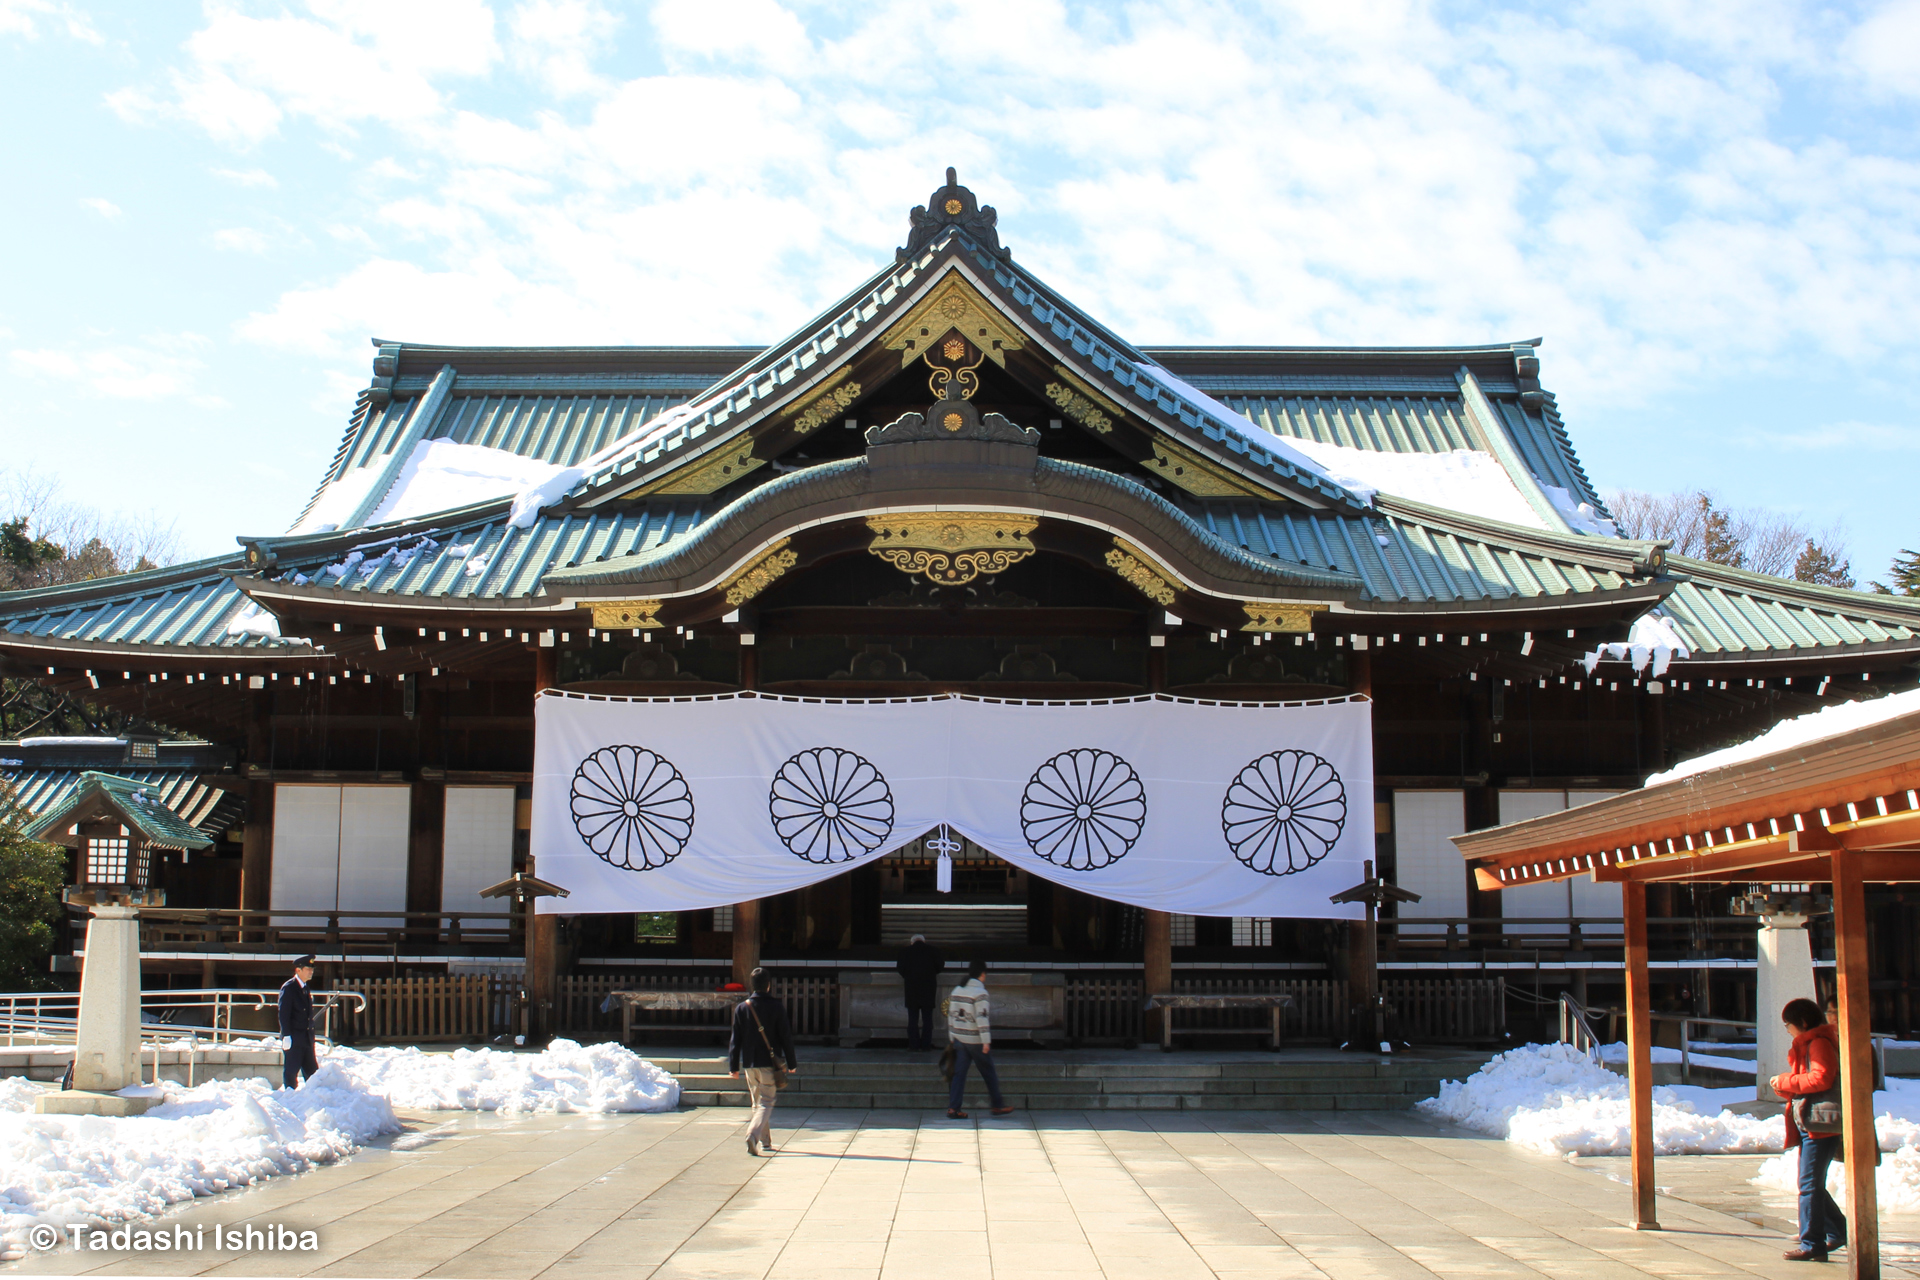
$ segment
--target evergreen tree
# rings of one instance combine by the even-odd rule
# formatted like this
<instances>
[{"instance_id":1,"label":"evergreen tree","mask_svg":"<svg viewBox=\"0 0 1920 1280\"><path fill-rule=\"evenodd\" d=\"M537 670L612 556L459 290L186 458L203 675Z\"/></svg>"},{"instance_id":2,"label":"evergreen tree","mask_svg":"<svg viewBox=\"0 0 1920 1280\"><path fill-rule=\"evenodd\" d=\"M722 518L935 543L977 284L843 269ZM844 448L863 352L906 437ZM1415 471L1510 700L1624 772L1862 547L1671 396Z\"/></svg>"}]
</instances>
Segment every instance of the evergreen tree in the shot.
<instances>
[{"instance_id":1,"label":"evergreen tree","mask_svg":"<svg viewBox=\"0 0 1920 1280\"><path fill-rule=\"evenodd\" d=\"M14 803L11 793L0 789L0 981L6 990L26 990L50 986L47 961L56 940L55 927L63 918L61 893L66 881L66 851L57 846L27 839L20 831L29 816Z\"/></svg>"},{"instance_id":2,"label":"evergreen tree","mask_svg":"<svg viewBox=\"0 0 1920 1280\"><path fill-rule=\"evenodd\" d=\"M1701 559L1737 568L1744 566L1746 558L1742 538L1727 513L1716 509L1712 497L1703 491L1695 494L1701 522Z\"/></svg>"},{"instance_id":3,"label":"evergreen tree","mask_svg":"<svg viewBox=\"0 0 1920 1280\"><path fill-rule=\"evenodd\" d=\"M1793 576L1795 580L1812 584L1853 589L1857 584L1850 572L1850 563L1835 556L1809 537L1794 563Z\"/></svg>"},{"instance_id":4,"label":"evergreen tree","mask_svg":"<svg viewBox=\"0 0 1920 1280\"><path fill-rule=\"evenodd\" d=\"M1890 567L1890 575L1893 581L1890 587L1877 581L1872 584L1875 591L1881 594L1894 594L1908 596L1920 596L1920 554L1911 549L1904 549L1894 559Z\"/></svg>"}]
</instances>

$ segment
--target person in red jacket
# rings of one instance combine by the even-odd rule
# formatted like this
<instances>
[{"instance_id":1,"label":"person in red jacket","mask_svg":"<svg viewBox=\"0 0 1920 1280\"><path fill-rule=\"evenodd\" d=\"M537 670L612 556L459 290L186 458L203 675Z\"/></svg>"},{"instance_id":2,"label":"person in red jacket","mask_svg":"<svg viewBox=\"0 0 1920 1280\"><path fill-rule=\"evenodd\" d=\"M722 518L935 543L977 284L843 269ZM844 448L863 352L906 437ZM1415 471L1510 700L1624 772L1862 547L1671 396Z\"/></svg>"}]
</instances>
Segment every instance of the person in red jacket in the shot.
<instances>
[{"instance_id":1,"label":"person in red jacket","mask_svg":"<svg viewBox=\"0 0 1920 1280\"><path fill-rule=\"evenodd\" d=\"M1841 1152L1842 1135L1802 1134L1795 1121L1793 1103L1794 1098L1823 1093L1840 1082L1840 1061L1837 1032L1812 1000L1802 998L1789 1001L1782 1010L1783 1023L1796 1034L1789 1050L1789 1071L1772 1077L1770 1083L1775 1092L1788 1100L1786 1116L1786 1148L1799 1148L1799 1246L1783 1254L1787 1261L1826 1261L1829 1251L1846 1246L1846 1219L1826 1188L1828 1169Z\"/></svg>"}]
</instances>

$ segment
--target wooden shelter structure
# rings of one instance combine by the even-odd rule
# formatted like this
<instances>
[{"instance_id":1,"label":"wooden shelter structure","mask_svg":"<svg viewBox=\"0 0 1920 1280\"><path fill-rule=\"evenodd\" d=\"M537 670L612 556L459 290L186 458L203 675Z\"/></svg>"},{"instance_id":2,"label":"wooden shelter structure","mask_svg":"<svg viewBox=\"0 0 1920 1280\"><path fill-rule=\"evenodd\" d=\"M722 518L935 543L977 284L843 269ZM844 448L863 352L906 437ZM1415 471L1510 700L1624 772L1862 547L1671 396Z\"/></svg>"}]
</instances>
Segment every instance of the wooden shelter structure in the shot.
<instances>
[{"instance_id":1,"label":"wooden shelter structure","mask_svg":"<svg viewBox=\"0 0 1920 1280\"><path fill-rule=\"evenodd\" d=\"M1920 882L1920 709L1909 696L1886 703L1895 712L1866 724L1822 734L1804 720L1785 736L1805 738L1772 748L1764 738L1710 767L1572 810L1454 838L1478 882L1489 889L1582 876L1622 885L1625 941L1634 1226L1656 1230L1651 1042L1646 913L1649 884L1831 885L1842 1071L1850 1276L1879 1276L1872 1048L1870 1030L1867 884Z\"/></svg>"}]
</instances>

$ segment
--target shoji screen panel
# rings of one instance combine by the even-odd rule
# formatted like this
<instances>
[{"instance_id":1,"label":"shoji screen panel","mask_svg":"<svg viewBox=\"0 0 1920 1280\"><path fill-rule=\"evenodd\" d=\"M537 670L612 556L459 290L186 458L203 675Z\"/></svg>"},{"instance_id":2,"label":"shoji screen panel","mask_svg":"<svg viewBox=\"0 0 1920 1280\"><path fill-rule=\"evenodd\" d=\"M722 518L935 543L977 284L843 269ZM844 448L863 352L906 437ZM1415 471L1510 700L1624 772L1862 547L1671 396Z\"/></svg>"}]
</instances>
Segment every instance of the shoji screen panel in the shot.
<instances>
[{"instance_id":1,"label":"shoji screen panel","mask_svg":"<svg viewBox=\"0 0 1920 1280\"><path fill-rule=\"evenodd\" d=\"M341 792L340 787L278 784L274 796L270 906L275 911L332 911L337 904Z\"/></svg>"},{"instance_id":2,"label":"shoji screen panel","mask_svg":"<svg viewBox=\"0 0 1920 1280\"><path fill-rule=\"evenodd\" d=\"M1402 920L1467 915L1467 875L1463 858L1449 837L1465 833L1464 794L1461 790L1412 791L1396 790L1393 797L1397 885L1421 895L1421 902L1400 904L1397 916ZM1421 931L1403 928L1408 935Z\"/></svg>"},{"instance_id":3,"label":"shoji screen panel","mask_svg":"<svg viewBox=\"0 0 1920 1280\"><path fill-rule=\"evenodd\" d=\"M339 909L402 912L406 907L411 788L404 786L351 786L342 788L339 857ZM399 927L401 921L369 919L355 922L371 926Z\"/></svg>"},{"instance_id":4,"label":"shoji screen panel","mask_svg":"<svg viewBox=\"0 0 1920 1280\"><path fill-rule=\"evenodd\" d=\"M1506 888L1501 891L1501 913L1508 920L1550 917L1563 918L1571 914L1570 887L1563 881ZM1565 792L1555 789L1500 791L1499 796L1499 822L1503 825L1558 812L1566 807ZM1549 932L1544 925L1521 926L1529 935Z\"/></svg>"},{"instance_id":5,"label":"shoji screen panel","mask_svg":"<svg viewBox=\"0 0 1920 1280\"><path fill-rule=\"evenodd\" d=\"M1596 883L1587 877L1577 877L1570 882L1574 915L1585 917L1599 917L1612 921L1620 920L1622 914L1621 887L1618 883ZM1596 790L1568 791L1568 806L1575 807L1610 797L1620 792ZM1589 924L1582 927L1588 935L1618 935L1619 929Z\"/></svg>"},{"instance_id":6,"label":"shoji screen panel","mask_svg":"<svg viewBox=\"0 0 1920 1280\"><path fill-rule=\"evenodd\" d=\"M508 901L479 898L478 891L511 876L515 811L513 787L446 787L441 911L501 912L509 909Z\"/></svg>"}]
</instances>

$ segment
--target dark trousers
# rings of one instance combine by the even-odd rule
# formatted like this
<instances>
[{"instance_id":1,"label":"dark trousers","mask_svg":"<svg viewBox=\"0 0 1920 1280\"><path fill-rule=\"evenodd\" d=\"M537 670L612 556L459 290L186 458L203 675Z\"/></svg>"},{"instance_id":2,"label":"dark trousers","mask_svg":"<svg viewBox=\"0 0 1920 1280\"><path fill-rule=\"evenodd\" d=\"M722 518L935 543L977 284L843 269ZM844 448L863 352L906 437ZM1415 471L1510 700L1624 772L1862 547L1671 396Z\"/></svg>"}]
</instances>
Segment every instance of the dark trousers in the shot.
<instances>
[{"instance_id":1,"label":"dark trousers","mask_svg":"<svg viewBox=\"0 0 1920 1280\"><path fill-rule=\"evenodd\" d=\"M283 1083L287 1089L296 1089L301 1082L302 1077L311 1078L319 1069L313 1038L311 1034L291 1036L292 1047L284 1052Z\"/></svg>"},{"instance_id":2,"label":"dark trousers","mask_svg":"<svg viewBox=\"0 0 1920 1280\"><path fill-rule=\"evenodd\" d=\"M990 1053L982 1053L980 1047L956 1039L952 1043L955 1050L954 1072L951 1081L949 1110L960 1110L964 1099L966 1080L970 1063L977 1062L981 1075L987 1086L993 1107L998 1108L1005 1105L997 1075L997 1068Z\"/></svg>"},{"instance_id":3,"label":"dark trousers","mask_svg":"<svg viewBox=\"0 0 1920 1280\"><path fill-rule=\"evenodd\" d=\"M932 1024L933 1010L932 1006L915 1006L910 1004L906 1006L907 1018L907 1037L910 1049L917 1050L930 1049L932 1044Z\"/></svg>"},{"instance_id":4,"label":"dark trousers","mask_svg":"<svg viewBox=\"0 0 1920 1280\"><path fill-rule=\"evenodd\" d=\"M1818 1137L1803 1135L1799 1148L1799 1240L1802 1248L1820 1253L1845 1245L1847 1231L1846 1218L1825 1187L1829 1166L1841 1154L1842 1135Z\"/></svg>"}]
</instances>

